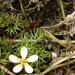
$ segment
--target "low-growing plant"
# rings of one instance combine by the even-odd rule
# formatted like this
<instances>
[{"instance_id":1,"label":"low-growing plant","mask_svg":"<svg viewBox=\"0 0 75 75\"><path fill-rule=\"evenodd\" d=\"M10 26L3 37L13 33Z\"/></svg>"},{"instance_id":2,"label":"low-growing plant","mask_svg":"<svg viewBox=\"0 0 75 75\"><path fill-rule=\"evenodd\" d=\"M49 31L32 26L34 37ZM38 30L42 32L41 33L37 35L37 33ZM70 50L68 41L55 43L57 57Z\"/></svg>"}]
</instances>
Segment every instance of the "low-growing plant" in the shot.
<instances>
[{"instance_id":1,"label":"low-growing plant","mask_svg":"<svg viewBox=\"0 0 75 75\"><path fill-rule=\"evenodd\" d=\"M46 50L46 49L48 45L48 43L47 36L45 36L43 31L39 29L35 29L35 30L21 34L20 35L18 39L11 41L13 42L8 41L10 40L4 37L2 37L0 38L0 42L3 42L0 44L1 46L1 54L0 63L7 67L8 64L8 68L8 69L12 69L12 67L10 68L11 67L9 65L11 64L9 63L13 64L11 66L13 65L14 64L10 62L9 61L8 58L10 54L13 54L19 57L20 57L20 56L19 52L22 47L26 47L28 50L28 55L26 56L30 57L32 55L37 55L39 58L39 60L33 63L30 63L30 65L34 68L34 72L37 73L39 73L43 70L47 69L49 66L50 65L45 63L49 63L47 61L48 58L50 58L51 54L50 52Z\"/></svg>"},{"instance_id":2,"label":"low-growing plant","mask_svg":"<svg viewBox=\"0 0 75 75\"><path fill-rule=\"evenodd\" d=\"M29 27L30 26L29 21L25 19L25 20L20 19L18 15L10 15L7 13L0 13L0 29L3 28L6 33L10 35L11 35L15 34L14 35L19 33L17 32L21 32L25 27Z\"/></svg>"}]
</instances>

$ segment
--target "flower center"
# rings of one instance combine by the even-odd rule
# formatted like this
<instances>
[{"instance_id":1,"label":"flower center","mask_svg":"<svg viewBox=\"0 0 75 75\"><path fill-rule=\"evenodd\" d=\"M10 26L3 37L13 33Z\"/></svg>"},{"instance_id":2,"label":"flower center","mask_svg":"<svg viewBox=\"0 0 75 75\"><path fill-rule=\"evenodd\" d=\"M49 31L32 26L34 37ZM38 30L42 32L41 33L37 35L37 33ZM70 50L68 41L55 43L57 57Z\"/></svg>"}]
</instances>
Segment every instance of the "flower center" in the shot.
<instances>
[{"instance_id":1,"label":"flower center","mask_svg":"<svg viewBox=\"0 0 75 75\"><path fill-rule=\"evenodd\" d=\"M27 62L26 59L20 58L19 60L19 64L20 63L24 66L25 63Z\"/></svg>"}]
</instances>

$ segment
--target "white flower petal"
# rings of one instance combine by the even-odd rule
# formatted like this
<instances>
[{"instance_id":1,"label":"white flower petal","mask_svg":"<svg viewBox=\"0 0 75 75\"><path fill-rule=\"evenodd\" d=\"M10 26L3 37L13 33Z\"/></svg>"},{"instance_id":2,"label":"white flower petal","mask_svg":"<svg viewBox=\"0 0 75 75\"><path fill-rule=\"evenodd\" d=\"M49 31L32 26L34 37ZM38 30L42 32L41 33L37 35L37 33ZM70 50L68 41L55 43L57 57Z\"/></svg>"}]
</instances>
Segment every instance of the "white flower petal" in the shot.
<instances>
[{"instance_id":1,"label":"white flower petal","mask_svg":"<svg viewBox=\"0 0 75 75\"><path fill-rule=\"evenodd\" d=\"M28 73L32 73L33 72L33 68L27 63L25 63L25 67L24 65L25 69L25 71Z\"/></svg>"},{"instance_id":2,"label":"white flower petal","mask_svg":"<svg viewBox=\"0 0 75 75\"><path fill-rule=\"evenodd\" d=\"M22 69L22 64L18 64L20 65L16 65L13 69L14 74L15 73L19 73Z\"/></svg>"},{"instance_id":3,"label":"white flower petal","mask_svg":"<svg viewBox=\"0 0 75 75\"><path fill-rule=\"evenodd\" d=\"M14 55L10 55L9 58L10 61L14 63L18 63L19 58Z\"/></svg>"},{"instance_id":4,"label":"white flower petal","mask_svg":"<svg viewBox=\"0 0 75 75\"><path fill-rule=\"evenodd\" d=\"M29 62L33 62L37 60L38 60L38 56L36 55L32 55L34 56L30 56L27 60Z\"/></svg>"},{"instance_id":5,"label":"white flower petal","mask_svg":"<svg viewBox=\"0 0 75 75\"><path fill-rule=\"evenodd\" d=\"M27 54L27 52L28 52L26 47L22 47L20 53L22 58L26 58Z\"/></svg>"}]
</instances>

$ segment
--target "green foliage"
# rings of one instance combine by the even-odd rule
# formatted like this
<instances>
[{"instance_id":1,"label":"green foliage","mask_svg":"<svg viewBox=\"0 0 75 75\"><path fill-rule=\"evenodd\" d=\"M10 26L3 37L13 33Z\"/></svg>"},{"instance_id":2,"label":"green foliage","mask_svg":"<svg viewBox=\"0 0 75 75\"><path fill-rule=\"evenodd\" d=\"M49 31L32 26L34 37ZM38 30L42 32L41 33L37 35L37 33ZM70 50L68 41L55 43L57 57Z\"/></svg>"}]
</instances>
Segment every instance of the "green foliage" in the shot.
<instances>
[{"instance_id":1,"label":"green foliage","mask_svg":"<svg viewBox=\"0 0 75 75\"><path fill-rule=\"evenodd\" d=\"M0 57L0 63L6 65L8 65L8 69L9 68L11 67L9 66L11 62L8 60L9 55L12 54L13 54L19 57L20 55L20 49L24 46L25 48L26 46L28 50L28 54L27 57L31 56L32 55L38 55L39 59L39 60L33 63L30 63L30 65L35 69L33 70L37 73L40 73L42 69L43 70L44 70L48 68L49 66L49 65L45 63L47 63L47 59L50 58L51 55L50 52L49 52L46 50L48 42L47 38L44 34L42 30L38 29L36 29L36 30L28 32L21 34L20 33L19 39L16 39L21 41L18 42L17 40L17 43L12 43L8 40L10 39L8 39L4 36L5 37L0 37L0 42L1 48L0 46L1 51L0 52L1 52ZM13 66L13 63L12 64Z\"/></svg>"},{"instance_id":2,"label":"green foliage","mask_svg":"<svg viewBox=\"0 0 75 75\"><path fill-rule=\"evenodd\" d=\"M5 75L5 73L2 69L0 72L1 75Z\"/></svg>"},{"instance_id":3,"label":"green foliage","mask_svg":"<svg viewBox=\"0 0 75 75\"><path fill-rule=\"evenodd\" d=\"M18 32L22 31L24 28L25 27L29 27L30 26L28 20L23 20L23 22L20 18L19 20L19 16L14 15L10 15L7 13L4 13L0 14L0 28L4 28L5 32L10 35L15 34L13 35L18 34Z\"/></svg>"},{"instance_id":4,"label":"green foliage","mask_svg":"<svg viewBox=\"0 0 75 75\"><path fill-rule=\"evenodd\" d=\"M47 38L44 34L42 30L38 29L37 29L35 30L32 32L32 30L29 34L28 32L22 35L21 36L20 38L21 42L19 42L19 44L22 48L24 46L28 48L28 53L29 51L28 56L28 57L35 54L39 56L39 62L38 60L37 65L36 63L33 65L31 65L35 67L36 68L34 68L36 72L37 73L41 72L41 69L46 70L44 69L48 68L49 65L45 65L47 66L43 68L43 65L44 67L46 62L47 64L46 59L48 58L52 55L46 50L48 42ZM34 66L36 65L36 67ZM40 68L40 72L39 70Z\"/></svg>"},{"instance_id":5,"label":"green foliage","mask_svg":"<svg viewBox=\"0 0 75 75\"><path fill-rule=\"evenodd\" d=\"M5 64L9 61L7 60L9 55L11 54L9 53L13 53L14 50L15 52L14 48L17 47L17 44L14 44L14 45L10 43L9 44L9 39L4 36L2 37L0 37L0 47L1 45L0 50L0 63Z\"/></svg>"}]
</instances>

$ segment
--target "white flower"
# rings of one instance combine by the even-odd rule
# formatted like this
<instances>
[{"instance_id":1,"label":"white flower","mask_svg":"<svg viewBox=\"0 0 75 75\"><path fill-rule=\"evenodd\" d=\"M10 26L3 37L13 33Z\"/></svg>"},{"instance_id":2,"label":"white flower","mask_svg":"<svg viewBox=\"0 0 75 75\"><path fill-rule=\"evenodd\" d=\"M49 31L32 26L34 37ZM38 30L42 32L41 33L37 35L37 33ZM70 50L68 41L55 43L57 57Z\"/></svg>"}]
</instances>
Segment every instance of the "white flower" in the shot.
<instances>
[{"instance_id":1,"label":"white flower","mask_svg":"<svg viewBox=\"0 0 75 75\"><path fill-rule=\"evenodd\" d=\"M33 72L33 68L27 63L29 62L33 62L37 60L38 60L38 56L37 55L33 55L26 59L27 54L28 52L26 47L22 47L20 51L21 57L23 58L19 58L14 55L10 55L9 58L10 61L14 63L20 63L14 67L13 70L14 73L18 73L22 70L23 66L25 70L27 73L32 73Z\"/></svg>"}]
</instances>

